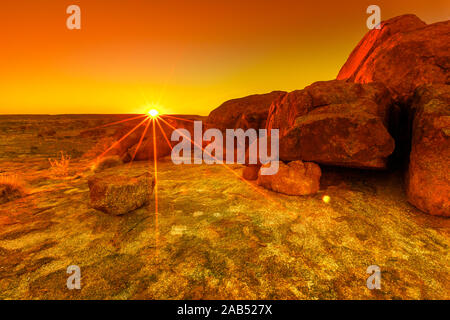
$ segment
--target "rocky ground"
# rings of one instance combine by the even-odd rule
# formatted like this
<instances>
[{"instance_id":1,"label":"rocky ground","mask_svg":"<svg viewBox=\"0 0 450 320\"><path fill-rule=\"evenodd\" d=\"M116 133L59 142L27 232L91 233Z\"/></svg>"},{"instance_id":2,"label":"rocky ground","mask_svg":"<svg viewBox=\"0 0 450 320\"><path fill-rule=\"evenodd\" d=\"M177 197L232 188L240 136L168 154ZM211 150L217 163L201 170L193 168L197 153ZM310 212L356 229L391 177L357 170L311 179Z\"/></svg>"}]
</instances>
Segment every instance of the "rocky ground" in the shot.
<instances>
[{"instance_id":1,"label":"rocky ground","mask_svg":"<svg viewBox=\"0 0 450 320\"><path fill-rule=\"evenodd\" d=\"M154 203L122 216L112 216L90 208L87 179L92 176L91 163L102 144L107 144L102 129L95 134L81 133L85 129L117 120L124 116L104 116L14 117L0 116L0 171L6 174L14 174L25 180L28 196L0 205L0 299L9 299L323 299L450 299L449 253L450 239L450 219L425 214L407 202L403 185L403 171L369 171L323 167L319 193L309 196L287 196L263 189L252 182L240 180L244 166L200 165L174 166L168 157L158 161L158 214ZM56 158L59 151L64 151L71 156L69 177L59 177L51 169L47 157ZM366 268L377 264L382 270L381 290L369 290L366 286ZM67 290L67 268L70 264L81 267L81 290ZM144 169L153 170L152 162L135 162L129 167L130 173ZM329 202L322 201L325 195L329 196Z\"/></svg>"}]
</instances>

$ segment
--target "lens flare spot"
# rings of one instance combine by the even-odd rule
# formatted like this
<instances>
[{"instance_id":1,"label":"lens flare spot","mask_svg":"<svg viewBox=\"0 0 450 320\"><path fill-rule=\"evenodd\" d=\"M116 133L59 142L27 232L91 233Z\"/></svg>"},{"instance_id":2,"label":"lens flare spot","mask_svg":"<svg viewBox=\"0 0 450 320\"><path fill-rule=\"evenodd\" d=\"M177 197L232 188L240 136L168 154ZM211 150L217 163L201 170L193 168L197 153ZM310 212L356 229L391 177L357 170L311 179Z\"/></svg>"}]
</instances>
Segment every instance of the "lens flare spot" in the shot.
<instances>
[{"instance_id":1,"label":"lens flare spot","mask_svg":"<svg viewBox=\"0 0 450 320\"><path fill-rule=\"evenodd\" d=\"M324 195L322 199L324 201L322 202L329 203L331 199L330 196L326 195Z\"/></svg>"}]
</instances>

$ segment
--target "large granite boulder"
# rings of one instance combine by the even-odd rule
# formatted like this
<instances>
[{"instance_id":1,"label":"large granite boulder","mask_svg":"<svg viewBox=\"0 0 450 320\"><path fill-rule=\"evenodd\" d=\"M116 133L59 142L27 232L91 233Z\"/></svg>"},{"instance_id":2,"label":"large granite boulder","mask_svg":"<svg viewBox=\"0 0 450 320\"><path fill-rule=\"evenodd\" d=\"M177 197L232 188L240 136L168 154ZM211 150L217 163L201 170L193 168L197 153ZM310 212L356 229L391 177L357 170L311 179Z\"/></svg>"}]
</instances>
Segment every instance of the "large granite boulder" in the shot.
<instances>
[{"instance_id":1,"label":"large granite boulder","mask_svg":"<svg viewBox=\"0 0 450 320\"><path fill-rule=\"evenodd\" d=\"M267 116L272 102L285 94L285 92L279 91L275 91L267 94L256 94L241 98L230 100L225 102L210 113L207 119L207 128L216 128L224 132L227 129L241 128L245 130L249 128L258 129L265 129Z\"/></svg>"},{"instance_id":2,"label":"large granite boulder","mask_svg":"<svg viewBox=\"0 0 450 320\"><path fill-rule=\"evenodd\" d=\"M230 100L225 102L217 108L212 111L209 115L206 122L206 129L219 129L223 134L222 148L223 159L226 159L228 152L234 152L234 160L236 163L238 150L236 141L233 149L226 145L226 138L225 134L227 129L242 129L245 131L248 129L264 129L266 126L266 121L272 102L286 94L286 92L280 91L274 91L266 94L256 94L241 98ZM248 138L246 142L248 144Z\"/></svg>"},{"instance_id":3,"label":"large granite boulder","mask_svg":"<svg viewBox=\"0 0 450 320\"><path fill-rule=\"evenodd\" d=\"M144 167L139 168L127 166L122 166L108 169L100 173L94 175L88 179L88 184L90 191L90 206L96 209L112 215L122 215L139 208L149 203L152 195L155 181L148 168Z\"/></svg>"},{"instance_id":4,"label":"large granite boulder","mask_svg":"<svg viewBox=\"0 0 450 320\"><path fill-rule=\"evenodd\" d=\"M317 164L309 162L295 161L285 164L280 161L279 164L279 169L277 173L273 175L261 175L261 170L258 175L257 184L267 189L277 192L289 195L307 195L317 193L320 185L321 169ZM262 166L263 167L269 167L270 163Z\"/></svg>"},{"instance_id":5,"label":"large granite boulder","mask_svg":"<svg viewBox=\"0 0 450 320\"><path fill-rule=\"evenodd\" d=\"M329 165L363 168L385 168L387 164L387 157L394 151L394 141L387 129L389 120L390 108L392 103L389 92L384 85L377 83L364 84L350 83L343 81L334 80L317 82L301 90L294 91L287 94L273 103L270 110L267 122L268 129L280 129L280 148L279 155L281 160L289 161L298 160L311 161Z\"/></svg>"},{"instance_id":6,"label":"large granite boulder","mask_svg":"<svg viewBox=\"0 0 450 320\"><path fill-rule=\"evenodd\" d=\"M409 167L406 186L408 201L424 212L434 215L450 216L450 85L426 85L417 89L414 96L412 107L414 118L412 129L412 142Z\"/></svg>"},{"instance_id":7,"label":"large granite boulder","mask_svg":"<svg viewBox=\"0 0 450 320\"><path fill-rule=\"evenodd\" d=\"M374 29L368 32L352 52L337 76L337 80L346 80L359 83L382 82L392 93L394 99L400 102L406 102L412 95L416 87L423 84L436 83L449 83L450 53L450 21L441 22L428 25L414 15L403 15L388 20L381 23L381 29Z\"/></svg>"},{"instance_id":8,"label":"large granite boulder","mask_svg":"<svg viewBox=\"0 0 450 320\"><path fill-rule=\"evenodd\" d=\"M156 150L156 157L161 158L170 155L173 143L169 140L169 143L162 135L156 134L155 142L152 137L147 138L140 143L139 142L129 148L126 155L123 158L126 163L132 160L139 161L150 160L154 160L154 154ZM170 139L170 135L166 138Z\"/></svg>"}]
</instances>

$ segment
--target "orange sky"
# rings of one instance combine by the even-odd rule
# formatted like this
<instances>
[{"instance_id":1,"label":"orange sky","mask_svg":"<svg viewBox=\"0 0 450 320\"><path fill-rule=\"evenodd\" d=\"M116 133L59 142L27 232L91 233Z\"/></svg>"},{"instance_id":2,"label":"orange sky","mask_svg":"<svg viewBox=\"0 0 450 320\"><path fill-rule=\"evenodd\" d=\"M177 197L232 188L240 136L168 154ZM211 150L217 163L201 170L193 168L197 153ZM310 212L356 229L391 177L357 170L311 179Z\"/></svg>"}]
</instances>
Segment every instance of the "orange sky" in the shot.
<instances>
[{"instance_id":1,"label":"orange sky","mask_svg":"<svg viewBox=\"0 0 450 320\"><path fill-rule=\"evenodd\" d=\"M150 104L159 102L159 108L163 112L206 115L225 100L255 93L300 89L314 81L333 79L355 45L366 32L367 6L371 4L380 5L383 19L406 13L414 13L427 23L449 19L450 7L448 0L427 1L403 0L398 1L252 0L83 0L7 0L0 3L0 31L2 44L0 50L0 114L16 113L141 113L147 111ZM66 7L74 3L81 7L82 30L68 30L66 26Z\"/></svg>"}]
</instances>

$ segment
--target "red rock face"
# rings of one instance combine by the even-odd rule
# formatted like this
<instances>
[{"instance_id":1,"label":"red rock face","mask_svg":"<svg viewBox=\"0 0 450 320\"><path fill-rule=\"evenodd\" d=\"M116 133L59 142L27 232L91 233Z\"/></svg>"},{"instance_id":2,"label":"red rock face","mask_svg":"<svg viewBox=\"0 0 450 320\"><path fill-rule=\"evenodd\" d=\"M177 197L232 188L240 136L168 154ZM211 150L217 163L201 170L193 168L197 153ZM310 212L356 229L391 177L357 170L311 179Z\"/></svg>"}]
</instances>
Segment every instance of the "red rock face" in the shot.
<instances>
[{"instance_id":1,"label":"red rock face","mask_svg":"<svg viewBox=\"0 0 450 320\"><path fill-rule=\"evenodd\" d=\"M257 183L261 186L270 190L289 195L307 195L317 193L320 185L321 170L318 164L299 161L294 161L287 164L287 165L282 162L279 162L279 169L277 173L273 175L261 175L259 172ZM263 167L270 166L268 163L267 165L263 165Z\"/></svg>"},{"instance_id":2,"label":"red rock face","mask_svg":"<svg viewBox=\"0 0 450 320\"><path fill-rule=\"evenodd\" d=\"M401 102L406 102L418 86L431 83L449 83L449 76L450 60L449 56L450 48L450 21L443 22L427 25L414 15L403 15L386 21L381 24L381 29L374 29L368 32L353 51L339 73L337 79L360 83L379 82L384 83L392 93L394 99Z\"/></svg>"},{"instance_id":3,"label":"red rock face","mask_svg":"<svg viewBox=\"0 0 450 320\"><path fill-rule=\"evenodd\" d=\"M259 129L261 128L265 128L266 124L265 122L272 102L285 94L285 92L279 91L275 91L270 93L253 95L237 99L227 101L210 113L207 119L207 128L216 128L222 131L229 129L241 128L245 130L249 128Z\"/></svg>"},{"instance_id":4,"label":"red rock face","mask_svg":"<svg viewBox=\"0 0 450 320\"><path fill-rule=\"evenodd\" d=\"M450 102L450 85L429 85L418 88L414 96L414 101L412 106L414 113L412 147L410 156L410 160L406 186L407 186L407 194L409 202L423 211L433 215L450 216Z\"/></svg>"},{"instance_id":5,"label":"red rock face","mask_svg":"<svg viewBox=\"0 0 450 320\"><path fill-rule=\"evenodd\" d=\"M394 141L388 132L387 127L391 102L389 91L382 84L374 83L364 85L334 80L333 81L317 82L304 89L291 92L272 104L268 119L268 129L280 129L280 159L288 161L297 160L313 161L324 164L363 168L385 168L387 157L394 151Z\"/></svg>"}]
</instances>

